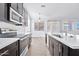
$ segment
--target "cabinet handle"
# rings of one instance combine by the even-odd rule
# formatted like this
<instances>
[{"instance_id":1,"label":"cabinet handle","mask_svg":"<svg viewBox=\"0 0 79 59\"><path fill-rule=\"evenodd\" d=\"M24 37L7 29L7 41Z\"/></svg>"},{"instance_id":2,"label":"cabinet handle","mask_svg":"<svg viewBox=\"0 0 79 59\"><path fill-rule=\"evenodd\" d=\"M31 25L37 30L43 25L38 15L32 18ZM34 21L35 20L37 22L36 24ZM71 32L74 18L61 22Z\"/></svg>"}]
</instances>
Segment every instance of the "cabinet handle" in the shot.
<instances>
[{"instance_id":1,"label":"cabinet handle","mask_svg":"<svg viewBox=\"0 0 79 59\"><path fill-rule=\"evenodd\" d=\"M2 53L0 55L1 56L5 54L5 55L8 54L8 50L7 50Z\"/></svg>"}]
</instances>

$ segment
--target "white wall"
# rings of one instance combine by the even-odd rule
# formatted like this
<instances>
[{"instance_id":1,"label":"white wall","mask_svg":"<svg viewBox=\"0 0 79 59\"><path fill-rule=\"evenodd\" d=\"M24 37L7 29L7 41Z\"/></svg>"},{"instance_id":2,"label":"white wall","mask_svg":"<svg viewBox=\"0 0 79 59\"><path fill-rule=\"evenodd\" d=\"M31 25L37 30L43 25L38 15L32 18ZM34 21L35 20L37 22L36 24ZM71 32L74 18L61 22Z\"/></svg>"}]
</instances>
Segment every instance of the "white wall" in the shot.
<instances>
[{"instance_id":1,"label":"white wall","mask_svg":"<svg viewBox=\"0 0 79 59\"><path fill-rule=\"evenodd\" d=\"M60 33L61 32L60 21L51 20L53 21L48 21L47 24L47 31L51 33Z\"/></svg>"},{"instance_id":2,"label":"white wall","mask_svg":"<svg viewBox=\"0 0 79 59\"><path fill-rule=\"evenodd\" d=\"M25 30L26 33L31 31L30 26L31 26L31 22L30 24L31 20L29 16L28 17L28 25Z\"/></svg>"},{"instance_id":3,"label":"white wall","mask_svg":"<svg viewBox=\"0 0 79 59\"><path fill-rule=\"evenodd\" d=\"M25 35L26 33L30 32L30 19L28 15L28 26L17 26L17 34L21 34Z\"/></svg>"}]
</instances>

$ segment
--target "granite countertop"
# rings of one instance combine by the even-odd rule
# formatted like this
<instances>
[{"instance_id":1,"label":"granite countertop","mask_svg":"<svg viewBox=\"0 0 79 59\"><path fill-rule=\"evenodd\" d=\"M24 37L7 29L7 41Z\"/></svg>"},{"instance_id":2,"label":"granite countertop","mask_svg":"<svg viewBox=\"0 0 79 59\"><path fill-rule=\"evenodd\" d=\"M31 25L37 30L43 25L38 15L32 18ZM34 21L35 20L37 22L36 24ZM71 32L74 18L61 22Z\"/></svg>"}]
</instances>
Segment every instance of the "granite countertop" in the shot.
<instances>
[{"instance_id":1,"label":"granite countertop","mask_svg":"<svg viewBox=\"0 0 79 59\"><path fill-rule=\"evenodd\" d=\"M47 33L48 35L54 38L58 41L60 42L73 49L79 49L79 39L75 37L64 36L61 38L58 37L51 34L52 33Z\"/></svg>"},{"instance_id":2,"label":"granite countertop","mask_svg":"<svg viewBox=\"0 0 79 59\"><path fill-rule=\"evenodd\" d=\"M17 41L20 40L21 37L23 37L28 34L30 34L30 31L29 33L25 33L27 34L23 35L20 34L16 36L7 38L0 38L0 49L1 49L7 46L12 43Z\"/></svg>"}]
</instances>

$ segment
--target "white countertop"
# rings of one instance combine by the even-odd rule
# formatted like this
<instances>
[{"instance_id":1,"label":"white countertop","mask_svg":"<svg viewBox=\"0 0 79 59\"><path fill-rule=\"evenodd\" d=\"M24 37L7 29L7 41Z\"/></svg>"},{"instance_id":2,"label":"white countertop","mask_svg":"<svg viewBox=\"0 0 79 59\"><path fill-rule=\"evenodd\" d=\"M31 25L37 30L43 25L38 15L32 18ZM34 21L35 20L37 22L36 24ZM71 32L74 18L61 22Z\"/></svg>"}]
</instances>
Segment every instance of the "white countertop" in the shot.
<instances>
[{"instance_id":1,"label":"white countertop","mask_svg":"<svg viewBox=\"0 0 79 59\"><path fill-rule=\"evenodd\" d=\"M18 38L0 38L0 49L1 49L9 45L9 44L13 44L12 43L17 41L18 40L20 39Z\"/></svg>"},{"instance_id":2,"label":"white countertop","mask_svg":"<svg viewBox=\"0 0 79 59\"><path fill-rule=\"evenodd\" d=\"M60 42L73 49L79 49L79 39L74 37L72 38L65 36L64 36L61 38L55 36L50 33L46 33L49 35L54 38L58 41Z\"/></svg>"}]
</instances>

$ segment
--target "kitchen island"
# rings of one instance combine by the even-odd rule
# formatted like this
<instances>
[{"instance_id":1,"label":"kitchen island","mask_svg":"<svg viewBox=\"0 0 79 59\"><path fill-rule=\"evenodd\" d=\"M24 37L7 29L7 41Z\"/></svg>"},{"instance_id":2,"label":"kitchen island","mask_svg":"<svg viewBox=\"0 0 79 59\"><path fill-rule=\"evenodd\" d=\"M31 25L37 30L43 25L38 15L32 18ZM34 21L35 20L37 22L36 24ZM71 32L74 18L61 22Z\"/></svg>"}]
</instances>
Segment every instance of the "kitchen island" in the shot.
<instances>
[{"instance_id":1,"label":"kitchen island","mask_svg":"<svg viewBox=\"0 0 79 59\"><path fill-rule=\"evenodd\" d=\"M56 56L79 56L79 43L78 39L74 36L63 36L60 34L55 34L47 33L46 38L47 36L47 41L46 39L48 46L49 50L51 54L51 55Z\"/></svg>"}]
</instances>

